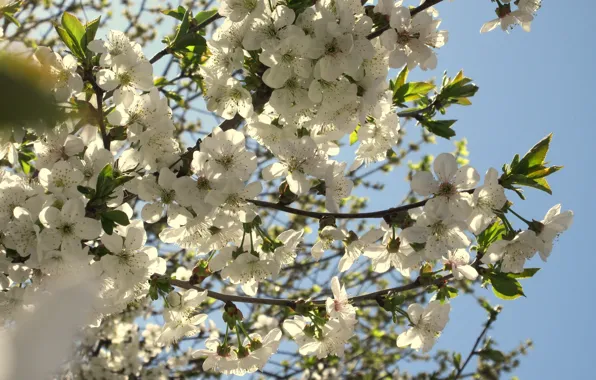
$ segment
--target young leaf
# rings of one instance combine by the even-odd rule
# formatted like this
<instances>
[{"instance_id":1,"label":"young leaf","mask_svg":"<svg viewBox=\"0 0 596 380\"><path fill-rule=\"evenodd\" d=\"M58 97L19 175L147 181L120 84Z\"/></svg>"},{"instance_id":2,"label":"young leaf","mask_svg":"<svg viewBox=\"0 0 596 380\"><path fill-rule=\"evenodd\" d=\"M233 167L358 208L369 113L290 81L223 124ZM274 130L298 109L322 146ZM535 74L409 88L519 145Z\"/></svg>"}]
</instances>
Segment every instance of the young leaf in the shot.
<instances>
[{"instance_id":1,"label":"young leaf","mask_svg":"<svg viewBox=\"0 0 596 380\"><path fill-rule=\"evenodd\" d=\"M86 44L85 42L86 30L85 28L78 18L69 12L65 12L62 17L62 26L71 37L76 44L80 54L79 58L84 58L85 54L85 50Z\"/></svg>"},{"instance_id":2,"label":"young leaf","mask_svg":"<svg viewBox=\"0 0 596 380\"><path fill-rule=\"evenodd\" d=\"M357 125L353 132L352 131L349 138L349 142L351 146L352 145L358 141L358 133L360 126L361 125Z\"/></svg>"},{"instance_id":3,"label":"young leaf","mask_svg":"<svg viewBox=\"0 0 596 380\"><path fill-rule=\"evenodd\" d=\"M455 131L450 127L458 120L436 120L422 119L418 121L431 132L438 136L448 139L456 135Z\"/></svg>"},{"instance_id":4,"label":"young leaf","mask_svg":"<svg viewBox=\"0 0 596 380\"><path fill-rule=\"evenodd\" d=\"M216 14L217 14L218 10L216 9L210 9L212 10L203 11L198 13L194 18L195 21L199 26L212 17Z\"/></svg>"},{"instance_id":5,"label":"young leaf","mask_svg":"<svg viewBox=\"0 0 596 380\"><path fill-rule=\"evenodd\" d=\"M523 289L520 283L516 279L511 277L505 273L493 273L489 275L489 280L492 285L492 289L494 294L498 297L505 300L511 300L519 298L521 296L525 296Z\"/></svg>"},{"instance_id":6,"label":"young leaf","mask_svg":"<svg viewBox=\"0 0 596 380\"><path fill-rule=\"evenodd\" d=\"M498 220L492 224L488 227L477 237L477 241L479 246L479 250L484 252L492 243L496 241L501 239L503 235L507 231L505 227L501 220Z\"/></svg>"},{"instance_id":7,"label":"young leaf","mask_svg":"<svg viewBox=\"0 0 596 380\"><path fill-rule=\"evenodd\" d=\"M524 279L533 277L540 269L541 268L525 268L523 272L521 273L509 273L508 276L512 278L520 279Z\"/></svg>"},{"instance_id":8,"label":"young leaf","mask_svg":"<svg viewBox=\"0 0 596 380\"><path fill-rule=\"evenodd\" d=\"M112 210L104 213L102 216L120 225L126 226L130 224L127 214L122 211L118 210Z\"/></svg>"}]
</instances>

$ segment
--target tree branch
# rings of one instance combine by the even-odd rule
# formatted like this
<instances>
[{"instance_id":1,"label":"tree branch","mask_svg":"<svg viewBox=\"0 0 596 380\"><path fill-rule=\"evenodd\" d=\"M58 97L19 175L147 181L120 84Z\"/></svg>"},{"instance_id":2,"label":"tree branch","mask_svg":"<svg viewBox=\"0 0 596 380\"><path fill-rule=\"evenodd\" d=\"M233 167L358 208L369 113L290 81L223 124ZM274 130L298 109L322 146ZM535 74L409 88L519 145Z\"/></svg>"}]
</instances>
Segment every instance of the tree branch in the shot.
<instances>
[{"instance_id":1,"label":"tree branch","mask_svg":"<svg viewBox=\"0 0 596 380\"><path fill-rule=\"evenodd\" d=\"M326 217L341 219L354 219L377 218L383 218L390 215L424 206L428 200L427 199L414 203L382 210L362 213L338 213L320 212L304 210L289 207L279 203L275 203L259 200L252 200L248 199L246 201L258 206L277 210L292 214L320 219ZM473 193L475 189L470 189L461 192L469 193Z\"/></svg>"},{"instance_id":2,"label":"tree branch","mask_svg":"<svg viewBox=\"0 0 596 380\"><path fill-rule=\"evenodd\" d=\"M496 321L496 314L491 314L488 320L485 324L485 326L481 333L476 340L468 356L462 366L458 370L454 377L449 379L456 380L463 377L462 374L465 368L471 359L473 355L477 353L477 349L483 338L485 336L492 324L492 323Z\"/></svg>"}]
</instances>

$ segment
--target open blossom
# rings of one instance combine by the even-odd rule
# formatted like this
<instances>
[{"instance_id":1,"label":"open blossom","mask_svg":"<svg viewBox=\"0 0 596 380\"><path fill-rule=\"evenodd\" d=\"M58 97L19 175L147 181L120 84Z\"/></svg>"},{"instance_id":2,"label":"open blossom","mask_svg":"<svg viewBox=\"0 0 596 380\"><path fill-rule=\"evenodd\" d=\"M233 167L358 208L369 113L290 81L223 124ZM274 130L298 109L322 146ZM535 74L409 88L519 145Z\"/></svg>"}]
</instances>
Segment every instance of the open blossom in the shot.
<instances>
[{"instance_id":1,"label":"open blossom","mask_svg":"<svg viewBox=\"0 0 596 380\"><path fill-rule=\"evenodd\" d=\"M206 349L200 349L193 352L192 356L195 358L205 358L202 367L204 371L208 371L212 370L224 374L232 374L238 367L238 357L236 351L237 349L233 346L225 346L220 343L219 339L215 338L210 338L205 343Z\"/></svg>"},{"instance_id":2,"label":"open blossom","mask_svg":"<svg viewBox=\"0 0 596 380\"><path fill-rule=\"evenodd\" d=\"M268 332L263 339L258 333L249 334L250 340L246 337L242 345L247 349L243 352L238 351L238 368L232 373L241 376L247 373L253 373L263 368L271 356L277 351L282 335L281 329L275 328Z\"/></svg>"},{"instance_id":3,"label":"open blossom","mask_svg":"<svg viewBox=\"0 0 596 380\"><path fill-rule=\"evenodd\" d=\"M346 231L333 226L326 226L319 231L317 240L313 246L311 250L311 254L316 260L320 259L326 250L330 249L334 241L339 241L344 240L348 236Z\"/></svg>"},{"instance_id":4,"label":"open blossom","mask_svg":"<svg viewBox=\"0 0 596 380\"><path fill-rule=\"evenodd\" d=\"M383 248L379 245L375 244L384 234L381 229L372 229L359 238L353 231L349 233L344 241L345 250L343 255L338 264L338 269L342 272L346 272L361 255L369 255L371 251L377 251Z\"/></svg>"},{"instance_id":5,"label":"open blossom","mask_svg":"<svg viewBox=\"0 0 596 380\"><path fill-rule=\"evenodd\" d=\"M461 248L466 248L471 244L471 240L464 232L465 224L451 218L442 219L431 213L425 213L417 218L415 225L407 228L403 230L401 235L408 241L414 243L425 243L424 254L428 260L432 260L439 259L449 250Z\"/></svg>"},{"instance_id":6,"label":"open blossom","mask_svg":"<svg viewBox=\"0 0 596 380\"><path fill-rule=\"evenodd\" d=\"M412 325L407 331L399 335L396 342L398 347L405 347L410 346L416 350L422 349L423 353L431 350L435 343L437 338L445 327L449 319L450 305L447 303L443 304L439 301L431 301L425 309L422 305L414 303L409 306L407 312Z\"/></svg>"},{"instance_id":7,"label":"open blossom","mask_svg":"<svg viewBox=\"0 0 596 380\"><path fill-rule=\"evenodd\" d=\"M258 283L268 278L275 277L279 271L279 265L273 260L262 259L248 252L244 252L231 263L222 270L221 274L222 278L229 278L230 282L237 284L241 284L244 292L252 296L256 295Z\"/></svg>"},{"instance_id":8,"label":"open blossom","mask_svg":"<svg viewBox=\"0 0 596 380\"><path fill-rule=\"evenodd\" d=\"M283 324L283 328L299 346L298 352L302 355L314 355L320 359L324 358L330 355L335 355L340 357L344 357L344 347L348 340L353 334L353 330L348 328L336 319L331 319L321 328L319 336L313 338L312 334L307 334L304 332L312 327L308 325L309 320L301 316L297 316L291 319L286 319Z\"/></svg>"},{"instance_id":9,"label":"open blossom","mask_svg":"<svg viewBox=\"0 0 596 380\"><path fill-rule=\"evenodd\" d=\"M524 31L529 32L531 23L534 18L534 13L541 7L541 0L520 0L517 3L517 9L512 12L510 0L502 0L502 2L495 11L497 14L497 18L487 22L482 26L480 32L483 33L494 30L499 25L503 31L505 31L517 24L521 25Z\"/></svg>"},{"instance_id":10,"label":"open blossom","mask_svg":"<svg viewBox=\"0 0 596 380\"><path fill-rule=\"evenodd\" d=\"M256 169L257 164L255 154L246 150L244 134L235 130L222 131L218 126L212 131L210 136L206 137L202 142L200 146L200 152L194 154L193 161L196 169L203 170L208 170L215 180L219 175L225 175L232 178L242 180L247 180Z\"/></svg>"},{"instance_id":11,"label":"open blossom","mask_svg":"<svg viewBox=\"0 0 596 380\"><path fill-rule=\"evenodd\" d=\"M206 299L207 291L199 292L194 289L190 289L182 292L183 293L171 292L167 297L167 308L164 313L164 317L166 322L159 338L159 341L165 344L170 344L178 340L184 336L192 336L201 330L199 325L207 319L207 315L197 313L198 306Z\"/></svg>"},{"instance_id":12,"label":"open blossom","mask_svg":"<svg viewBox=\"0 0 596 380\"><path fill-rule=\"evenodd\" d=\"M343 324L352 325L356 323L356 308L351 305L344 286L340 284L338 277L334 276L331 280L331 286L333 294L333 298L327 298L326 303L327 314L332 318L338 318Z\"/></svg>"},{"instance_id":13,"label":"open blossom","mask_svg":"<svg viewBox=\"0 0 596 380\"><path fill-rule=\"evenodd\" d=\"M310 190L310 181L306 175L318 175L325 160L320 154L314 141L309 137L303 137L300 139L287 141L283 143L277 148L275 153L280 162L271 165L263 169L263 177L266 181L281 177L285 177L291 191L297 195L304 195Z\"/></svg>"},{"instance_id":14,"label":"open blossom","mask_svg":"<svg viewBox=\"0 0 596 380\"><path fill-rule=\"evenodd\" d=\"M99 39L94 40L89 42L88 49L94 52L101 54L99 62L101 66L109 66L113 64L115 58L119 58L121 62L125 60L132 63L143 58L142 47L137 43L131 41L125 33L115 30L110 30L106 41Z\"/></svg>"},{"instance_id":15,"label":"open blossom","mask_svg":"<svg viewBox=\"0 0 596 380\"><path fill-rule=\"evenodd\" d=\"M81 240L88 240L97 238L101 231L100 221L86 217L83 202L77 199L72 199L65 202L60 210L52 206L46 207L40 212L39 219L45 228L40 234L41 241L44 249L56 249L60 247L64 250L69 250L78 251L81 247Z\"/></svg>"},{"instance_id":16,"label":"open blossom","mask_svg":"<svg viewBox=\"0 0 596 380\"><path fill-rule=\"evenodd\" d=\"M477 235L481 233L491 223L495 220L496 216L494 210L498 210L502 209L507 201L505 194L505 189L498 183L498 173L496 169L491 168L486 172L484 184L475 190L472 196L472 211L468 219L468 223L471 231Z\"/></svg>"},{"instance_id":17,"label":"open blossom","mask_svg":"<svg viewBox=\"0 0 596 380\"><path fill-rule=\"evenodd\" d=\"M466 249L455 249L457 250L452 250L447 253L444 258L444 263L450 267L452 272L455 279L459 280L465 278L469 280L473 280L478 277L478 273L476 269L470 264L470 255Z\"/></svg>"},{"instance_id":18,"label":"open blossom","mask_svg":"<svg viewBox=\"0 0 596 380\"><path fill-rule=\"evenodd\" d=\"M426 11L421 12L412 17L410 11L407 7L397 7L392 10L390 17L390 29L384 32L381 36L381 41L384 47L390 51L389 58L389 66L393 68L400 68L407 64L410 70L419 65L423 70L434 69L437 64L437 58L433 48L440 48L447 42L448 31L436 31L440 23L440 20L434 19L430 13Z\"/></svg>"},{"instance_id":19,"label":"open blossom","mask_svg":"<svg viewBox=\"0 0 596 380\"><path fill-rule=\"evenodd\" d=\"M539 241L538 249L539 254L543 261L546 261L552 252L553 242L559 235L570 227L572 223L574 214L571 210L561 212L561 205L557 204L550 209L545 216L545 217L541 222L542 224L540 232L536 234Z\"/></svg>"},{"instance_id":20,"label":"open blossom","mask_svg":"<svg viewBox=\"0 0 596 380\"><path fill-rule=\"evenodd\" d=\"M523 272L524 267L526 260L532 258L542 243L537 237L534 231L529 230L525 230L516 235L512 240L499 240L491 244L482 258L481 262L488 264L493 264L502 259L501 271L509 273L519 273Z\"/></svg>"},{"instance_id":21,"label":"open blossom","mask_svg":"<svg viewBox=\"0 0 596 380\"><path fill-rule=\"evenodd\" d=\"M207 109L218 114L225 119L232 119L237 113L244 118L250 117L253 112L253 108L251 95L242 85L238 80L232 77L218 77L209 73L208 69L202 66L201 71L205 78L205 82L207 89L205 96L207 100Z\"/></svg>"},{"instance_id":22,"label":"open blossom","mask_svg":"<svg viewBox=\"0 0 596 380\"><path fill-rule=\"evenodd\" d=\"M463 190L468 190L474 187L478 182L480 177L477 171L473 168L467 165L458 168L456 158L451 154L447 153L443 153L436 157L433 166L437 179L428 171L421 171L416 173L412 179L411 186L413 191L423 196L435 195L425 204L425 210L431 209L433 213L444 217L451 216L460 220L464 220L468 218L472 211L470 194L462 193Z\"/></svg>"},{"instance_id":23,"label":"open blossom","mask_svg":"<svg viewBox=\"0 0 596 380\"><path fill-rule=\"evenodd\" d=\"M421 255L413 249L408 241L402 236L394 236L393 229L384 222L382 222L381 227L385 231L382 242L382 246L379 249L367 251L364 255L372 260L372 265L374 272L383 273L387 271L392 267L398 270L403 276L410 276L410 270L415 268L422 260Z\"/></svg>"},{"instance_id":24,"label":"open blossom","mask_svg":"<svg viewBox=\"0 0 596 380\"><path fill-rule=\"evenodd\" d=\"M44 69L48 71L50 75L54 80L54 94L57 101L62 102L66 101L74 94L83 90L83 82L79 74L76 73L77 65L77 60L71 55L66 55L62 57L48 48L43 46L36 49L35 56L39 61Z\"/></svg>"}]
</instances>

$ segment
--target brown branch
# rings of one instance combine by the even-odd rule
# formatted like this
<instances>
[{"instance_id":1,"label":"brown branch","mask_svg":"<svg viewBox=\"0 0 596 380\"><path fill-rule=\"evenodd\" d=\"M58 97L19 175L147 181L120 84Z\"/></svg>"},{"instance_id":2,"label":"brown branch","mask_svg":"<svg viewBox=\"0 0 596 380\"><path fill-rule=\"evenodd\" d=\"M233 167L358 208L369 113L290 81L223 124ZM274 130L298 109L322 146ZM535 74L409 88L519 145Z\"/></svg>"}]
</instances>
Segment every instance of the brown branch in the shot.
<instances>
[{"instance_id":1,"label":"brown branch","mask_svg":"<svg viewBox=\"0 0 596 380\"><path fill-rule=\"evenodd\" d=\"M225 302L236 302L256 304L272 305L288 307L296 309L297 304L303 300L280 299L268 298L260 298L225 294L201 288L191 284L187 281L171 279L169 281L171 285L185 289L194 289L200 291L207 291L207 296ZM439 278L428 284L421 283L419 278L408 284L401 286L386 289L349 298L353 304L361 304L371 300L375 300L388 294L395 294L423 287L435 285L441 285L453 278L453 274L450 274ZM319 307L324 307L327 299L303 301Z\"/></svg>"},{"instance_id":2,"label":"brown branch","mask_svg":"<svg viewBox=\"0 0 596 380\"><path fill-rule=\"evenodd\" d=\"M427 199L414 203L382 210L362 213L335 213L311 211L292 208L279 203L275 203L259 200L249 200L246 201L258 206L273 209L296 215L310 217L320 219L326 217L340 219L359 219L382 218L412 209L424 206L428 200ZM461 192L473 193L475 189L470 189Z\"/></svg>"},{"instance_id":3,"label":"brown branch","mask_svg":"<svg viewBox=\"0 0 596 380\"><path fill-rule=\"evenodd\" d=\"M422 4L417 7L410 9L410 13L412 17L421 12L443 1L444 0L427 0ZM372 39L377 37L387 30L391 29L390 28L389 24L385 26L378 29L371 33L367 36L368 39Z\"/></svg>"},{"instance_id":4,"label":"brown branch","mask_svg":"<svg viewBox=\"0 0 596 380\"><path fill-rule=\"evenodd\" d=\"M468 356L461 367L460 367L454 377L449 379L456 380L460 378L463 378L462 374L465 368L470 361L473 355L477 354L477 349L483 338L486 334L491 326L496 320L496 314L491 314L488 320L485 324L485 327L477 338Z\"/></svg>"}]
</instances>

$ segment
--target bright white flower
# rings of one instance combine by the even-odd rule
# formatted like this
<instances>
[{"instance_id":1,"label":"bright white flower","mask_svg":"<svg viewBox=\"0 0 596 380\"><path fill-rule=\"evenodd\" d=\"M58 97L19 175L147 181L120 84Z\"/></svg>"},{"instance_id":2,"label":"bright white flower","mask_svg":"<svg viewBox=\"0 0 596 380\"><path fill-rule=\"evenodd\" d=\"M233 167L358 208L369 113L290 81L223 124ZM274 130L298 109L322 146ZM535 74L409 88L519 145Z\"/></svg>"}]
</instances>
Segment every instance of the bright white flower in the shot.
<instances>
[{"instance_id":1,"label":"bright white flower","mask_svg":"<svg viewBox=\"0 0 596 380\"><path fill-rule=\"evenodd\" d=\"M279 4L270 12L268 11L251 20L243 40L243 47L247 50L271 49L276 47L279 43L279 41L299 31L297 27L292 25L295 18L295 12L291 9L283 5Z\"/></svg>"},{"instance_id":2,"label":"bright white flower","mask_svg":"<svg viewBox=\"0 0 596 380\"><path fill-rule=\"evenodd\" d=\"M282 331L278 328L274 328L268 332L266 336L263 338L258 334L250 334L250 340L246 337L243 343L244 347L250 350L246 352L246 356L242 356L238 352L239 358L238 365L238 369L232 373L242 376L247 373L253 373L263 368L266 364L268 360L277 350L282 336Z\"/></svg>"},{"instance_id":3,"label":"bright white flower","mask_svg":"<svg viewBox=\"0 0 596 380\"><path fill-rule=\"evenodd\" d=\"M153 86L153 67L149 62L143 61L131 65L127 62L120 62L117 58L115 63L111 69L101 69L97 74L97 84L105 91L112 91L118 88L123 92L130 92L134 93L136 89L144 91L150 90Z\"/></svg>"},{"instance_id":4,"label":"bright white flower","mask_svg":"<svg viewBox=\"0 0 596 380\"><path fill-rule=\"evenodd\" d=\"M302 355L315 355L317 358L322 359L330 355L335 355L340 357L344 357L344 348L346 343L353 334L353 330L344 325L337 319L332 319L327 322L318 333L319 334L316 338L312 336L305 334L305 328L310 328L307 324L306 318L295 317L292 319L287 319L283 324L284 329L296 342L299 346L299 353Z\"/></svg>"},{"instance_id":5,"label":"bright white flower","mask_svg":"<svg viewBox=\"0 0 596 380\"><path fill-rule=\"evenodd\" d=\"M318 234L318 238L311 250L311 254L315 260L319 260L322 256L326 250L330 249L334 241L339 241L343 240L348 237L347 232L343 230L333 226L325 226Z\"/></svg>"},{"instance_id":6,"label":"bright white flower","mask_svg":"<svg viewBox=\"0 0 596 380\"><path fill-rule=\"evenodd\" d=\"M525 262L533 256L541 245L542 241L537 237L534 231L527 230L519 233L511 240L498 240L490 245L481 260L484 264L493 264L502 259L501 271L508 273L519 273L523 272Z\"/></svg>"},{"instance_id":7,"label":"bright white flower","mask_svg":"<svg viewBox=\"0 0 596 380\"><path fill-rule=\"evenodd\" d=\"M280 88L294 74L303 78L309 78L312 71L312 63L307 54L310 44L310 38L307 37L302 30L296 29L295 33L288 36L284 39L273 49L264 50L259 56L259 61L269 67L263 75L263 79L264 83L273 88Z\"/></svg>"},{"instance_id":8,"label":"bright white flower","mask_svg":"<svg viewBox=\"0 0 596 380\"><path fill-rule=\"evenodd\" d=\"M228 42L224 41L218 41L210 40L206 42L211 53L211 54L205 66L215 73L217 77L231 76L234 71L241 70L244 59L243 50L230 46Z\"/></svg>"},{"instance_id":9,"label":"bright white flower","mask_svg":"<svg viewBox=\"0 0 596 380\"><path fill-rule=\"evenodd\" d=\"M211 136L206 137L202 142L200 146L200 152L194 154L193 160L199 169L205 166L214 174L212 179L216 179L218 173L234 179L247 180L256 169L257 164L255 154L246 150L244 134L235 130L222 131L218 126L212 130Z\"/></svg>"},{"instance_id":10,"label":"bright white flower","mask_svg":"<svg viewBox=\"0 0 596 380\"><path fill-rule=\"evenodd\" d=\"M378 273L383 273L387 271L392 267L398 270L403 276L410 276L410 270L417 266L422 261L422 257L414 250L406 239L402 237L393 236L393 229L384 222L380 225L385 231L382 249L378 249L369 251L364 254L367 257L372 259L372 266L374 271Z\"/></svg>"},{"instance_id":11,"label":"bright white flower","mask_svg":"<svg viewBox=\"0 0 596 380\"><path fill-rule=\"evenodd\" d=\"M442 153L435 160L433 164L434 171L439 180L435 179L431 173L427 171L417 172L413 177L411 183L411 187L413 191L423 196L435 195L425 204L425 211L429 211L441 217L451 216L459 220L466 220L472 212L471 201L471 195L461 191L472 189L478 182L480 177L477 171L468 165L463 166L458 169L458 165L454 155L447 153Z\"/></svg>"},{"instance_id":12,"label":"bright white flower","mask_svg":"<svg viewBox=\"0 0 596 380\"><path fill-rule=\"evenodd\" d=\"M348 325L352 325L356 323L356 310L358 309L351 305L346 291L345 286L341 285L337 276L334 276L331 280L331 286L333 294L333 298L328 297L326 301L326 306L327 314L332 318L338 318L342 324Z\"/></svg>"},{"instance_id":13,"label":"bright white flower","mask_svg":"<svg viewBox=\"0 0 596 380\"><path fill-rule=\"evenodd\" d=\"M239 220L244 223L250 223L257 215L257 208L246 200L255 199L262 191L262 185L258 181L250 183L248 185L236 178L231 178L223 183L218 183L217 187L209 192L206 198L206 202L214 206L219 207L219 211L225 215Z\"/></svg>"},{"instance_id":14,"label":"bright white flower","mask_svg":"<svg viewBox=\"0 0 596 380\"><path fill-rule=\"evenodd\" d=\"M221 77L217 77L214 72L209 71L206 67L201 67L201 73L205 79L205 83L207 90L205 97L207 101L207 109L228 120L232 119L237 113L244 118L250 117L253 112L252 98L250 93L242 85L237 79L225 76Z\"/></svg>"},{"instance_id":15,"label":"bright white flower","mask_svg":"<svg viewBox=\"0 0 596 380\"><path fill-rule=\"evenodd\" d=\"M482 26L480 32L483 33L494 30L498 26L500 26L502 30L508 32L508 30L517 24L521 25L524 31L529 32L531 23L534 17L534 13L541 7L541 0L520 0L517 5L519 9L512 11L511 8L510 0L502 0L504 4L499 6L495 11L498 17L496 19L489 21Z\"/></svg>"},{"instance_id":16,"label":"bright white flower","mask_svg":"<svg viewBox=\"0 0 596 380\"><path fill-rule=\"evenodd\" d=\"M168 168L162 168L157 179L151 175L143 178L139 184L138 189L138 194L141 200L154 203L146 203L143 207L141 214L144 221L150 223L154 223L160 220L165 211L168 215L168 224L177 228L180 224L176 219L182 211L180 206L176 205L174 202L177 196L173 186L176 180L176 175Z\"/></svg>"},{"instance_id":17,"label":"bright white flower","mask_svg":"<svg viewBox=\"0 0 596 380\"><path fill-rule=\"evenodd\" d=\"M327 168L325 176L325 203L326 207L329 212L339 212L339 205L341 200L350 196L353 186L353 181L347 178L345 174L346 162L333 162Z\"/></svg>"},{"instance_id":18,"label":"bright white flower","mask_svg":"<svg viewBox=\"0 0 596 380\"><path fill-rule=\"evenodd\" d=\"M36 154L36 167L39 169L53 167L51 166L65 156L71 157L79 154L85 149L85 145L81 138L70 134L65 124L60 127L46 132L45 131L43 138L33 144Z\"/></svg>"},{"instance_id":19,"label":"bright white flower","mask_svg":"<svg viewBox=\"0 0 596 380\"><path fill-rule=\"evenodd\" d=\"M561 205L557 204L550 209L545 216L544 220L540 221L542 222L541 231L536 235L541 243L538 247L539 254L543 261L546 261L552 252L553 242L559 235L570 227L572 223L574 214L569 210L561 213Z\"/></svg>"},{"instance_id":20,"label":"bright white flower","mask_svg":"<svg viewBox=\"0 0 596 380\"><path fill-rule=\"evenodd\" d=\"M490 167L485 176L485 180L483 186L478 187L474 192L472 198L472 212L468 220L470 231L477 235L481 233L487 226L493 222L496 217L494 210L501 210L507 201L504 189L498 182L498 173L496 169Z\"/></svg>"},{"instance_id":21,"label":"bright white flower","mask_svg":"<svg viewBox=\"0 0 596 380\"><path fill-rule=\"evenodd\" d=\"M447 42L448 36L448 31L436 31L441 21L433 18L429 12L423 11L411 18L410 11L407 7L397 7L393 9L390 18L390 23L391 29L384 32L381 36L381 41L384 47L390 51L389 60L389 66L393 68L401 68L406 63L411 70L417 66L424 70L432 69L436 68L437 62L437 58L435 53L432 48L440 48Z\"/></svg>"},{"instance_id":22,"label":"bright white flower","mask_svg":"<svg viewBox=\"0 0 596 380\"><path fill-rule=\"evenodd\" d=\"M265 1L261 0L222 0L218 9L218 13L223 16L236 23L242 21L248 16L249 18L260 15L264 12L265 6Z\"/></svg>"},{"instance_id":23,"label":"bright white flower","mask_svg":"<svg viewBox=\"0 0 596 380\"><path fill-rule=\"evenodd\" d=\"M290 265L294 263L297 255L297 246L301 243L304 230L295 231L291 229L283 232L277 236L276 240L284 244L278 247L269 255L268 259L274 260L278 263L280 267L284 265Z\"/></svg>"},{"instance_id":24,"label":"bright white flower","mask_svg":"<svg viewBox=\"0 0 596 380\"><path fill-rule=\"evenodd\" d=\"M62 102L66 101L74 94L83 90L83 82L80 76L76 73L77 65L77 60L71 55L67 55L63 58L59 55L48 48L43 46L36 49L35 56L42 65L43 69L47 70L55 82L54 87L54 91L55 97L58 102Z\"/></svg>"},{"instance_id":25,"label":"bright white flower","mask_svg":"<svg viewBox=\"0 0 596 380\"><path fill-rule=\"evenodd\" d=\"M39 171L39 178L40 182L46 189L55 194L63 194L69 197L74 197L81 196L77 189L77 186L83 182L84 176L81 172L72 168L71 164L65 161L58 161L53 165L51 170L44 168Z\"/></svg>"},{"instance_id":26,"label":"bright white flower","mask_svg":"<svg viewBox=\"0 0 596 380\"><path fill-rule=\"evenodd\" d=\"M304 195L310 190L310 181L306 175L319 175L324 164L324 159L319 152L317 147L312 138L306 136L299 139L290 140L281 144L275 153L280 162L271 165L263 169L263 178L267 181L277 178L284 177L289 186L291 192L297 195Z\"/></svg>"},{"instance_id":27,"label":"bright white flower","mask_svg":"<svg viewBox=\"0 0 596 380\"><path fill-rule=\"evenodd\" d=\"M213 371L227 375L233 373L238 367L238 359L235 347L233 346L223 346L218 339L214 338L212 339L208 339L205 343L206 349L200 349L192 353L193 358L205 358L202 367L204 371Z\"/></svg>"},{"instance_id":28,"label":"bright white flower","mask_svg":"<svg viewBox=\"0 0 596 380\"><path fill-rule=\"evenodd\" d=\"M440 301L431 301L425 309L419 304L411 304L408 308L407 312L410 320L413 326L405 332L399 335L396 342L398 347L405 347L410 346L414 349L426 352L430 351L435 343L437 338L445 327L449 319L450 304L446 303L442 305Z\"/></svg>"},{"instance_id":29,"label":"bright white flower","mask_svg":"<svg viewBox=\"0 0 596 380\"><path fill-rule=\"evenodd\" d=\"M165 271L165 260L158 257L157 248L145 245L147 237L141 221L137 220L124 227L121 237L115 232L111 235L104 234L101 238L102 243L112 254L103 256L100 262L103 269L106 275L113 278L122 288L127 289L132 287L139 282L146 281L153 273L163 274Z\"/></svg>"},{"instance_id":30,"label":"bright white flower","mask_svg":"<svg viewBox=\"0 0 596 380\"><path fill-rule=\"evenodd\" d=\"M465 278L469 280L473 280L477 278L478 274L477 270L469 264L470 262L470 255L466 249L458 249L449 251L444 259L445 265L450 265L454 278L458 280Z\"/></svg>"},{"instance_id":31,"label":"bright white flower","mask_svg":"<svg viewBox=\"0 0 596 380\"><path fill-rule=\"evenodd\" d=\"M16 207L13 212L14 214L14 220L8 224L5 231L5 235L10 239L16 250L21 256L35 255L38 249L38 238L40 230L39 226L35 224L35 220L32 216L29 211L21 207Z\"/></svg>"},{"instance_id":32,"label":"bright white flower","mask_svg":"<svg viewBox=\"0 0 596 380\"><path fill-rule=\"evenodd\" d=\"M338 264L338 268L340 272L344 272L348 270L357 259L362 255L369 255L375 252L383 249L383 247L374 243L377 241L383 236L384 232L380 229L371 229L360 238L351 230L348 236L344 241L345 250L343 255Z\"/></svg>"},{"instance_id":33,"label":"bright white flower","mask_svg":"<svg viewBox=\"0 0 596 380\"><path fill-rule=\"evenodd\" d=\"M403 230L401 235L408 241L412 243L425 243L424 255L430 260L440 259L447 251L460 248L467 248L472 242L464 232L464 224L451 218L441 219L429 213L425 213L416 220L416 224Z\"/></svg>"},{"instance_id":34,"label":"bright white flower","mask_svg":"<svg viewBox=\"0 0 596 380\"><path fill-rule=\"evenodd\" d=\"M102 230L98 220L85 217L85 207L82 201L75 199L70 199L64 203L61 210L51 206L43 208L39 216L40 221L45 228L40 234L41 243L44 249L56 249L60 247L64 250L80 251L81 247L81 240L91 240L97 238Z\"/></svg>"},{"instance_id":35,"label":"bright white flower","mask_svg":"<svg viewBox=\"0 0 596 380\"><path fill-rule=\"evenodd\" d=\"M211 235L210 229L214 220L206 215L198 216L193 218L190 214L185 215L182 213L180 222L181 226L179 227L165 228L159 235L160 239L165 243L176 244L182 248L187 249L195 249L199 251L203 251L203 247L208 241L208 240Z\"/></svg>"},{"instance_id":36,"label":"bright white flower","mask_svg":"<svg viewBox=\"0 0 596 380\"><path fill-rule=\"evenodd\" d=\"M199 324L203 323L207 318L207 314L198 314L197 310L200 304L205 301L207 295L207 291L199 292L194 289L190 289L182 292L183 293L171 292L167 297L167 307L164 314L164 318L166 322L158 341L168 345L176 341L185 336L193 336L201 330Z\"/></svg>"},{"instance_id":37,"label":"bright white flower","mask_svg":"<svg viewBox=\"0 0 596 380\"><path fill-rule=\"evenodd\" d=\"M230 282L237 284L241 284L246 285L241 288L247 293L253 297L256 293L256 285L266 279L275 277L279 271L279 266L275 261L269 260L263 260L249 252L245 252L240 255L231 263L221 271L221 278L229 278Z\"/></svg>"},{"instance_id":38,"label":"bright white flower","mask_svg":"<svg viewBox=\"0 0 596 380\"><path fill-rule=\"evenodd\" d=\"M132 64L137 61L144 58L141 50L141 46L137 43L130 41L126 34L120 31L110 30L107 37L107 42L100 39L91 41L88 43L88 49L96 53L101 53L100 62L99 62L101 66L109 66L113 64L114 58L119 58L120 62L125 59Z\"/></svg>"}]
</instances>

